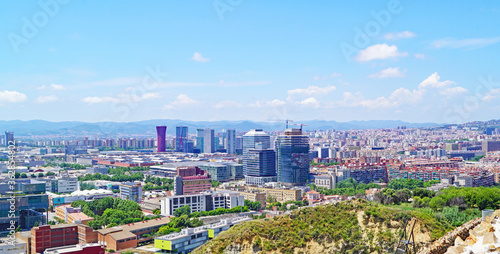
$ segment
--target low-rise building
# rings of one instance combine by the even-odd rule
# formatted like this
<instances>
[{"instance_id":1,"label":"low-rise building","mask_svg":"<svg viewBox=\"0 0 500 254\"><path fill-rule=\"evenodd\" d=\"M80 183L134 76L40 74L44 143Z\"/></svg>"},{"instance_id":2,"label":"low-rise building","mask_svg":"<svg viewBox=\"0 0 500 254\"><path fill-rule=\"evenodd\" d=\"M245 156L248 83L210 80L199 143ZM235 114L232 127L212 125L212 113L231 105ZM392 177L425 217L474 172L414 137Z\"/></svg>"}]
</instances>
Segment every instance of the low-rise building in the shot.
<instances>
[{"instance_id":1,"label":"low-rise building","mask_svg":"<svg viewBox=\"0 0 500 254\"><path fill-rule=\"evenodd\" d=\"M266 194L265 192L257 191L238 191L238 193L242 195L244 198L244 200L248 200L254 202L258 201L259 202L261 203L261 208L264 208L266 205Z\"/></svg>"},{"instance_id":2,"label":"low-rise building","mask_svg":"<svg viewBox=\"0 0 500 254\"><path fill-rule=\"evenodd\" d=\"M105 249L101 246L98 244L86 244L84 245L73 245L65 246L50 248L46 250L45 250L44 254L105 254Z\"/></svg>"},{"instance_id":3,"label":"low-rise building","mask_svg":"<svg viewBox=\"0 0 500 254\"><path fill-rule=\"evenodd\" d=\"M78 227L78 240L79 244L83 244L96 243L98 242L98 233L90 227L84 224L79 224Z\"/></svg>"},{"instance_id":4,"label":"low-rise building","mask_svg":"<svg viewBox=\"0 0 500 254\"><path fill-rule=\"evenodd\" d=\"M56 247L68 245L73 245L78 243L78 232L76 224L60 224L56 225L48 225L31 228L31 253L43 253L46 249Z\"/></svg>"},{"instance_id":5,"label":"low-rise building","mask_svg":"<svg viewBox=\"0 0 500 254\"><path fill-rule=\"evenodd\" d=\"M229 209L233 208L237 206L244 206L244 197L240 193L232 191L217 191L213 192L204 192L200 194L186 195L176 195L167 197L161 200L161 215L167 216L174 215L175 211L183 206L188 205L190 206L192 212L198 212L215 210L218 208L224 208Z\"/></svg>"},{"instance_id":6,"label":"low-rise building","mask_svg":"<svg viewBox=\"0 0 500 254\"><path fill-rule=\"evenodd\" d=\"M15 239L13 240L5 238L1 238L3 239L0 239L0 253L5 254L25 254L29 252L27 248L27 243L21 240Z\"/></svg>"},{"instance_id":7,"label":"low-rise building","mask_svg":"<svg viewBox=\"0 0 500 254\"><path fill-rule=\"evenodd\" d=\"M234 225L247 221L252 220L251 218L247 217L240 217L242 218L228 219L224 219L217 223L198 227L196 228L188 228L182 229L180 233L175 233L155 238L155 248L160 250L166 251L170 251L177 250L177 253L188 253L198 247L202 245L210 239L214 238L220 233L228 229Z\"/></svg>"},{"instance_id":8,"label":"low-rise building","mask_svg":"<svg viewBox=\"0 0 500 254\"><path fill-rule=\"evenodd\" d=\"M67 223L85 224L86 226L89 221L93 221L93 218L90 217L86 215L81 211L81 207L74 208L69 204L65 205L62 205L55 208L56 217L57 217L63 220Z\"/></svg>"},{"instance_id":9,"label":"low-rise building","mask_svg":"<svg viewBox=\"0 0 500 254\"><path fill-rule=\"evenodd\" d=\"M135 247L139 244L152 240L151 233L158 231L159 228L169 223L170 221L169 217L164 217L160 218L123 225L104 229L97 230L98 243L105 247L116 251L133 247Z\"/></svg>"},{"instance_id":10,"label":"low-rise building","mask_svg":"<svg viewBox=\"0 0 500 254\"><path fill-rule=\"evenodd\" d=\"M97 190L92 190L76 191L69 194L62 194L48 193L49 199L51 205L55 206L72 203L74 201L80 200L91 201L97 199L101 199L107 197L111 197L114 195L112 190L105 190L101 189Z\"/></svg>"},{"instance_id":11,"label":"low-rise building","mask_svg":"<svg viewBox=\"0 0 500 254\"><path fill-rule=\"evenodd\" d=\"M89 174L97 174L95 173L103 174L107 174L108 172L108 168L104 166L95 166L91 167L87 167L86 169L86 173Z\"/></svg>"},{"instance_id":12,"label":"low-rise building","mask_svg":"<svg viewBox=\"0 0 500 254\"><path fill-rule=\"evenodd\" d=\"M248 186L247 189L251 191L255 190L260 191L266 193L267 198L271 197L277 199L275 200L279 202L294 201L301 201L302 199L302 194L301 196L302 191L299 189L280 189L268 188L258 187Z\"/></svg>"},{"instance_id":13,"label":"low-rise building","mask_svg":"<svg viewBox=\"0 0 500 254\"><path fill-rule=\"evenodd\" d=\"M314 183L317 187L321 187L329 189L334 189L336 184L336 177L332 175L327 174L325 175L318 175L314 177Z\"/></svg>"}]
</instances>

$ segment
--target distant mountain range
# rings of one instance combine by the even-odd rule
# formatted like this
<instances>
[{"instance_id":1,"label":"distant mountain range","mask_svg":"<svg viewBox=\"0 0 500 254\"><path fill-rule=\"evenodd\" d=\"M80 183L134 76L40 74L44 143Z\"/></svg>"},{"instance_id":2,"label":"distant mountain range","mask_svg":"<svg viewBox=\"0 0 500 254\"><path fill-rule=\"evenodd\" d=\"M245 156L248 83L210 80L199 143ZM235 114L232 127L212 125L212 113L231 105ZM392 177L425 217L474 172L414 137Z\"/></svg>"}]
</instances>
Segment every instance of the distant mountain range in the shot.
<instances>
[{"instance_id":1,"label":"distant mountain range","mask_svg":"<svg viewBox=\"0 0 500 254\"><path fill-rule=\"evenodd\" d=\"M131 122L108 122L92 123L75 121L55 122L41 120L19 121L21 120L4 121L0 121L0 134L4 131L14 131L16 136L47 135L82 135L97 136L136 135L149 135L154 136L156 132L155 126L160 125L167 125L167 134L175 134L175 126L183 125L189 127L189 133L195 133L195 128L213 128L216 132L225 129L234 129L239 132L242 132L258 128L267 131L282 130L286 127L284 122L266 122L244 121L189 121L174 119L156 119L150 120ZM395 128L398 126L405 126L408 128L424 128L441 126L441 124L431 123L410 123L401 121L385 120L358 121L342 122L315 120L309 121L294 122L306 124L303 128L305 130L322 130L333 129L338 130L367 129ZM294 125L291 127L299 127Z\"/></svg>"}]
</instances>

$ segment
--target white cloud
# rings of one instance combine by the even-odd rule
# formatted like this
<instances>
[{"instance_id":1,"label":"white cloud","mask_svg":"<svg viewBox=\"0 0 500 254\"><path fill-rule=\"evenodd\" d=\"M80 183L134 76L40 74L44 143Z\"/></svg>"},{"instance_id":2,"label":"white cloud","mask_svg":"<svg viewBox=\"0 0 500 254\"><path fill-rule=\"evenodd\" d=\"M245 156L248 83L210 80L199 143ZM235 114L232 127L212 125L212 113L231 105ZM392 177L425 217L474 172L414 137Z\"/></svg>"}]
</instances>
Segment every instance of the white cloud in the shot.
<instances>
[{"instance_id":1,"label":"white cloud","mask_svg":"<svg viewBox=\"0 0 500 254\"><path fill-rule=\"evenodd\" d=\"M278 107L283 106L287 104L287 102L282 100L276 99L275 99L271 101L259 101L251 103L247 106L252 107L258 107L258 108L267 106L272 107Z\"/></svg>"},{"instance_id":2,"label":"white cloud","mask_svg":"<svg viewBox=\"0 0 500 254\"><path fill-rule=\"evenodd\" d=\"M63 90L67 89L63 86L65 85L54 84L50 84L52 85L43 85L36 88L39 90L44 90L48 89L53 90Z\"/></svg>"},{"instance_id":3,"label":"white cloud","mask_svg":"<svg viewBox=\"0 0 500 254\"><path fill-rule=\"evenodd\" d=\"M176 108L180 106L192 106L201 103L189 97L185 94L180 94L174 101L169 104L164 106L163 109L171 109Z\"/></svg>"},{"instance_id":4,"label":"white cloud","mask_svg":"<svg viewBox=\"0 0 500 254\"><path fill-rule=\"evenodd\" d=\"M186 87L233 87L254 86L260 86L270 84L270 82L268 81L252 81L234 82L222 81L224 82L219 81L219 82L210 83L192 82L166 82L158 83L158 87L166 88L181 87L185 88Z\"/></svg>"},{"instance_id":5,"label":"white cloud","mask_svg":"<svg viewBox=\"0 0 500 254\"><path fill-rule=\"evenodd\" d=\"M483 101L487 101L488 102L495 99L499 97L500 93L500 88L496 88L498 89L493 89L489 91L489 93L482 98Z\"/></svg>"},{"instance_id":6,"label":"white cloud","mask_svg":"<svg viewBox=\"0 0 500 254\"><path fill-rule=\"evenodd\" d=\"M100 97L95 96L91 97L87 97L83 99L82 98L82 102L89 104L107 103L119 103L120 101L120 99L113 97L105 96L107 97Z\"/></svg>"},{"instance_id":7,"label":"white cloud","mask_svg":"<svg viewBox=\"0 0 500 254\"><path fill-rule=\"evenodd\" d=\"M412 38L416 36L416 34L412 32L408 31L402 31L404 32L392 33L388 33L384 35L384 38L388 40L391 40L403 38Z\"/></svg>"},{"instance_id":8,"label":"white cloud","mask_svg":"<svg viewBox=\"0 0 500 254\"><path fill-rule=\"evenodd\" d=\"M330 86L322 87L314 86L310 86L307 88L299 88L291 90L289 90L286 92L290 95L313 95L317 94L318 95L327 94L331 92L332 91L336 90L336 87L332 85L328 85Z\"/></svg>"},{"instance_id":9,"label":"white cloud","mask_svg":"<svg viewBox=\"0 0 500 254\"><path fill-rule=\"evenodd\" d=\"M359 103L362 105L362 106L370 108L383 108L396 106L396 104L395 103L388 100L388 99L384 97L380 97L373 100L365 100Z\"/></svg>"},{"instance_id":10,"label":"white cloud","mask_svg":"<svg viewBox=\"0 0 500 254\"><path fill-rule=\"evenodd\" d=\"M360 106L372 109L381 108L391 108L409 106L413 108L421 106L423 108L431 105L435 105L435 108L441 107L449 100L460 98L461 95L468 92L468 90L460 86L456 86L455 82L447 80L441 82L440 77L437 73L433 73L418 85L416 89L412 90L402 87L395 90L388 96L382 96L375 99L367 99L363 97L360 92L354 94L350 92L343 92L343 101L337 101L335 105L347 107L356 107Z\"/></svg>"},{"instance_id":11,"label":"white cloud","mask_svg":"<svg viewBox=\"0 0 500 254\"><path fill-rule=\"evenodd\" d=\"M455 48L475 49L485 47L490 45L495 44L500 42L500 37L495 37L491 38L474 38L462 39L458 40L453 38L445 38L437 40L432 42L431 45L432 46L436 48L452 48L457 49Z\"/></svg>"},{"instance_id":12,"label":"white cloud","mask_svg":"<svg viewBox=\"0 0 500 254\"><path fill-rule=\"evenodd\" d=\"M446 90L441 91L441 94L444 95L453 95L457 94L466 93L468 92L468 90L462 87L452 87L448 88L444 89Z\"/></svg>"},{"instance_id":13,"label":"white cloud","mask_svg":"<svg viewBox=\"0 0 500 254\"><path fill-rule=\"evenodd\" d=\"M422 53L417 53L413 55L415 56L414 57L418 59L421 59L422 60L426 58L426 56Z\"/></svg>"},{"instance_id":14,"label":"white cloud","mask_svg":"<svg viewBox=\"0 0 500 254\"><path fill-rule=\"evenodd\" d=\"M54 95L49 95L51 96L40 96L34 101L37 103L46 103L56 101L58 100L58 97Z\"/></svg>"},{"instance_id":15,"label":"white cloud","mask_svg":"<svg viewBox=\"0 0 500 254\"><path fill-rule=\"evenodd\" d=\"M228 108L233 108L240 107L243 105L239 103L238 102L226 100L227 101L222 101L217 103L212 106L217 109Z\"/></svg>"},{"instance_id":16,"label":"white cloud","mask_svg":"<svg viewBox=\"0 0 500 254\"><path fill-rule=\"evenodd\" d=\"M209 58L207 58L203 57L201 53L195 52L192 58L192 60L199 62L207 62L211 59Z\"/></svg>"},{"instance_id":17,"label":"white cloud","mask_svg":"<svg viewBox=\"0 0 500 254\"><path fill-rule=\"evenodd\" d=\"M432 74L418 85L419 90L420 89L424 89L429 87L438 88L445 88L450 86L456 84L455 82L448 80L440 82L440 77L437 72L436 72Z\"/></svg>"},{"instance_id":18,"label":"white cloud","mask_svg":"<svg viewBox=\"0 0 500 254\"><path fill-rule=\"evenodd\" d=\"M380 79L389 78L400 78L405 77L406 70L404 71L400 71L399 67L394 67L396 68L389 67L389 68L380 71L380 72L367 76L370 78L376 78Z\"/></svg>"},{"instance_id":19,"label":"white cloud","mask_svg":"<svg viewBox=\"0 0 500 254\"><path fill-rule=\"evenodd\" d=\"M406 52L399 52L397 46L393 45L390 46L386 44L376 44L371 46L370 46L365 49L359 51L358 55L353 59L360 62L362 62L374 60L381 59L381 60L402 57L406 56L409 54Z\"/></svg>"},{"instance_id":20,"label":"white cloud","mask_svg":"<svg viewBox=\"0 0 500 254\"><path fill-rule=\"evenodd\" d=\"M13 91L3 90L5 91L0 91L0 103L5 102L9 103L13 103L22 102L27 100L27 96L23 93L17 92L18 91Z\"/></svg>"},{"instance_id":21,"label":"white cloud","mask_svg":"<svg viewBox=\"0 0 500 254\"><path fill-rule=\"evenodd\" d=\"M287 103L286 102L278 99L275 99L266 103L268 104L266 105L274 107L283 106Z\"/></svg>"},{"instance_id":22,"label":"white cloud","mask_svg":"<svg viewBox=\"0 0 500 254\"><path fill-rule=\"evenodd\" d=\"M161 95L158 93L149 92L151 93L145 93L141 95L133 94L134 93L128 94L119 94L115 97L108 96L100 97L95 96L82 99L82 101L88 104L110 103L126 103L130 102L134 103L152 99L161 98Z\"/></svg>"},{"instance_id":23,"label":"white cloud","mask_svg":"<svg viewBox=\"0 0 500 254\"><path fill-rule=\"evenodd\" d=\"M308 107L318 108L320 106L320 102L315 98L313 97L311 97L299 102L300 105Z\"/></svg>"},{"instance_id":24,"label":"white cloud","mask_svg":"<svg viewBox=\"0 0 500 254\"><path fill-rule=\"evenodd\" d=\"M147 100L152 99L161 98L161 95L159 93L153 92L149 92L151 93L146 93L141 96L136 97L134 96L132 97L141 101L143 100Z\"/></svg>"}]
</instances>

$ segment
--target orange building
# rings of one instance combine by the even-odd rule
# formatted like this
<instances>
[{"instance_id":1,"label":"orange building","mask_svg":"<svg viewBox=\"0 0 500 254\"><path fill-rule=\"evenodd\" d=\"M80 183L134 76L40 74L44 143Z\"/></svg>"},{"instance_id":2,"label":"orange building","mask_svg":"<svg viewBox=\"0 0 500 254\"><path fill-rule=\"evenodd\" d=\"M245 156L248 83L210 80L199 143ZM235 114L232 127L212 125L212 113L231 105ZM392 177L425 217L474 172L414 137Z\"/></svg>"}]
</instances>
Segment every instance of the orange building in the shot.
<instances>
[{"instance_id":1,"label":"orange building","mask_svg":"<svg viewBox=\"0 0 500 254\"><path fill-rule=\"evenodd\" d=\"M96 243L98 242L98 235L97 231L94 231L91 227L81 224L82 225L78 225L78 240L79 244Z\"/></svg>"},{"instance_id":2,"label":"orange building","mask_svg":"<svg viewBox=\"0 0 500 254\"><path fill-rule=\"evenodd\" d=\"M169 217L164 217L160 218L123 225L104 229L97 230L98 236L97 234L98 241L101 245L106 246L107 249L112 249L116 251L137 246L137 244L153 240L151 236L152 233L157 231L160 227L165 225L169 223L170 221Z\"/></svg>"},{"instance_id":3,"label":"orange building","mask_svg":"<svg viewBox=\"0 0 500 254\"><path fill-rule=\"evenodd\" d=\"M57 217L63 220L67 223L72 223L83 224L87 225L89 221L93 221L93 218L90 217L81 212L81 208L74 208L69 204L65 205L63 205L55 207L55 211L56 217Z\"/></svg>"}]
</instances>

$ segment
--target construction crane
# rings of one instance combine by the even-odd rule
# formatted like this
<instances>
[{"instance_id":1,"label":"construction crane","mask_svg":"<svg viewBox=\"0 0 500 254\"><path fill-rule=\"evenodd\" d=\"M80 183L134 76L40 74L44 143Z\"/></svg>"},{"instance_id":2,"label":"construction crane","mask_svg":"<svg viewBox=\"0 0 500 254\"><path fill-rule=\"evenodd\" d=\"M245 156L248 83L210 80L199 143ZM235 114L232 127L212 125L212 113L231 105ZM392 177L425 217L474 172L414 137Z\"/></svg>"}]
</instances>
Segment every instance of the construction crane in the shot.
<instances>
[{"instance_id":1,"label":"construction crane","mask_svg":"<svg viewBox=\"0 0 500 254\"><path fill-rule=\"evenodd\" d=\"M300 129L302 132L303 126L307 126L307 124L291 124L293 125L300 126Z\"/></svg>"},{"instance_id":2,"label":"construction crane","mask_svg":"<svg viewBox=\"0 0 500 254\"><path fill-rule=\"evenodd\" d=\"M293 120L287 119L277 119L272 122L282 122L284 121L286 125L286 128L284 129L288 129L289 125L289 122L293 122Z\"/></svg>"}]
</instances>

